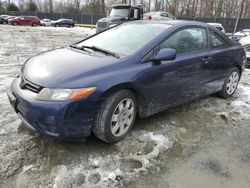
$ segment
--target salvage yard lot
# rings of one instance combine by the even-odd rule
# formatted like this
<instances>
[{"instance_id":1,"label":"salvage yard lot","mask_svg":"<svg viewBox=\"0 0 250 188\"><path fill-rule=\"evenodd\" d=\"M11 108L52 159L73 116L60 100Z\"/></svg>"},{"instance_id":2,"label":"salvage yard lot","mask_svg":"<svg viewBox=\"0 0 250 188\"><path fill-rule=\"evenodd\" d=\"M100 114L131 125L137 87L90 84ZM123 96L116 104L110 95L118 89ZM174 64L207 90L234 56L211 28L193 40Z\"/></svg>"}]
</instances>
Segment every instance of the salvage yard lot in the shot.
<instances>
[{"instance_id":1,"label":"salvage yard lot","mask_svg":"<svg viewBox=\"0 0 250 188\"><path fill-rule=\"evenodd\" d=\"M198 188L222 188L248 188L250 184L250 99L250 70L244 72L239 88L234 97L226 100L213 96L198 100L144 119L137 120L132 134L119 143L112 145L108 145L98 140L93 136L85 141L70 143L61 142L55 139L42 136L25 128L9 104L6 93L7 88L25 60L31 56L40 52L69 45L86 37L91 34L95 33L95 29L81 28L71 28L15 27L3 25L0 29L0 130L0 186L5 188L12 187L53 187L57 188L66 187L135 187Z\"/></svg>"}]
</instances>

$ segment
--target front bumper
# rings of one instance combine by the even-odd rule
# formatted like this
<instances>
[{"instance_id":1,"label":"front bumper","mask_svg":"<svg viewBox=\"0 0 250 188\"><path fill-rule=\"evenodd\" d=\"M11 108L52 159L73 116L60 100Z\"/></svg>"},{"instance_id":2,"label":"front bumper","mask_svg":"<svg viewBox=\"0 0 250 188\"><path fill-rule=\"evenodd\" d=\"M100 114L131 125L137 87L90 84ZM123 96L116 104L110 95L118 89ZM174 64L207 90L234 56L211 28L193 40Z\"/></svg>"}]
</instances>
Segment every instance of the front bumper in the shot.
<instances>
[{"instance_id":1,"label":"front bumper","mask_svg":"<svg viewBox=\"0 0 250 188\"><path fill-rule=\"evenodd\" d=\"M67 102L60 102L44 101L36 100L37 94L31 91L23 89L19 87L21 81L20 77L15 78L8 92L8 96L11 104L22 121L26 126L42 134L50 136L59 137L63 139L76 139L90 136L93 122L96 103L95 101L89 99L79 100Z\"/></svg>"}]
</instances>

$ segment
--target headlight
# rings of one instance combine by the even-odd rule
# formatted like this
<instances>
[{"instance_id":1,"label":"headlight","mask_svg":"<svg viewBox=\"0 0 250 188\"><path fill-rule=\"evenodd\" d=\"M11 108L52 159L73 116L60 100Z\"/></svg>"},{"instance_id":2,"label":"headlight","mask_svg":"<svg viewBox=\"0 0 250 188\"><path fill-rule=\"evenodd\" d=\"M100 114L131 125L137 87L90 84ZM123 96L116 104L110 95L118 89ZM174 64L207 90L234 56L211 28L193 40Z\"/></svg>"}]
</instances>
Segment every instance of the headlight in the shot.
<instances>
[{"instance_id":1,"label":"headlight","mask_svg":"<svg viewBox=\"0 0 250 188\"><path fill-rule=\"evenodd\" d=\"M43 100L60 101L73 100L83 98L85 98L92 94L92 93L96 91L96 87L88 87L90 88L74 89L55 89L45 88L41 90L37 96L37 99L39 100Z\"/></svg>"}]
</instances>

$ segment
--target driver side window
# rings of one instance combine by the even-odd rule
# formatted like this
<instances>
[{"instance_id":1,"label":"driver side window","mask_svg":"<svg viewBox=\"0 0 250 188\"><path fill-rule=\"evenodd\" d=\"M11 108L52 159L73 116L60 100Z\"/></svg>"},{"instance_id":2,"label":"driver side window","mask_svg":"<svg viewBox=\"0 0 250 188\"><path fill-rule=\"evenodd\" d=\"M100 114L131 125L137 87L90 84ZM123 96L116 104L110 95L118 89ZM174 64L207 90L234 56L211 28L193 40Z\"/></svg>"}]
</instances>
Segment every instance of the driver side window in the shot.
<instances>
[{"instance_id":1,"label":"driver side window","mask_svg":"<svg viewBox=\"0 0 250 188\"><path fill-rule=\"evenodd\" d=\"M160 15L164 17L170 17L165 13L161 13Z\"/></svg>"},{"instance_id":2,"label":"driver side window","mask_svg":"<svg viewBox=\"0 0 250 188\"><path fill-rule=\"evenodd\" d=\"M177 55L179 54L183 54L193 52L202 50L207 49L207 34L206 29L200 28L187 28L177 32L168 38L160 45L160 49L167 48L171 48L176 50Z\"/></svg>"}]
</instances>

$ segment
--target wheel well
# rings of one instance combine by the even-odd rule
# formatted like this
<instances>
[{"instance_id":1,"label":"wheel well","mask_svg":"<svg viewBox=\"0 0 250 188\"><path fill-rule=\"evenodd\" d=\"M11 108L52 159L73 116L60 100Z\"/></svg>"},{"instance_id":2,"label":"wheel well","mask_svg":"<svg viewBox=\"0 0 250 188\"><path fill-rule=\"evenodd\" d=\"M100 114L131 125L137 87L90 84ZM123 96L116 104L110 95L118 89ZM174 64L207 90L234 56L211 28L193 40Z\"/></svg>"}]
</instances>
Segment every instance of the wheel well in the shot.
<instances>
[{"instance_id":1,"label":"wheel well","mask_svg":"<svg viewBox=\"0 0 250 188\"><path fill-rule=\"evenodd\" d=\"M242 67L238 65L235 65L235 67L239 69L240 73L241 76L242 73Z\"/></svg>"},{"instance_id":2,"label":"wheel well","mask_svg":"<svg viewBox=\"0 0 250 188\"><path fill-rule=\"evenodd\" d=\"M102 95L100 98L105 98L113 93L114 93L121 90L128 90L132 91L136 98L137 102L138 111L138 115L139 117L143 117L146 115L144 115L146 111L146 101L144 95L137 89L131 86L129 86L126 84L120 84L122 85L115 86L109 89L103 94Z\"/></svg>"}]
</instances>

